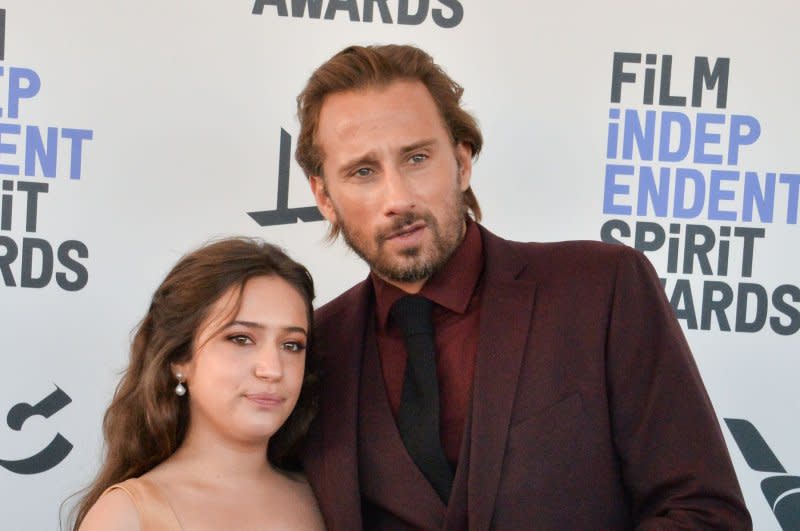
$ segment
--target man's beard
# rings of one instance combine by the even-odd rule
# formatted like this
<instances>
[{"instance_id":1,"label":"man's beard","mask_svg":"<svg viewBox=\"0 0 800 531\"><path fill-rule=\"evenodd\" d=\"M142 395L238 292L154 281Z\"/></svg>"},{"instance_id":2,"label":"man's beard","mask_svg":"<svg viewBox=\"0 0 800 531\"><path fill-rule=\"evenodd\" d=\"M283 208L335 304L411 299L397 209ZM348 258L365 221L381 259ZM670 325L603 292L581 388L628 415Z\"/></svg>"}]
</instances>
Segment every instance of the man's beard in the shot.
<instances>
[{"instance_id":1,"label":"man's beard","mask_svg":"<svg viewBox=\"0 0 800 531\"><path fill-rule=\"evenodd\" d=\"M339 227L348 246L365 261L378 276L388 280L403 283L410 283L428 279L445 265L460 244L463 237L466 208L461 191L457 190L457 194L454 203L450 203L447 214L442 220L441 225L430 210L422 212L409 212L395 219L389 227L381 229L373 236L374 248L365 245L366 235L356 233L351 226L341 220L345 219L337 211L337 218L340 222ZM424 222L432 237L432 244L426 247L420 246L410 247L400 251L399 256L387 254L384 244L388 236L418 221Z\"/></svg>"}]
</instances>

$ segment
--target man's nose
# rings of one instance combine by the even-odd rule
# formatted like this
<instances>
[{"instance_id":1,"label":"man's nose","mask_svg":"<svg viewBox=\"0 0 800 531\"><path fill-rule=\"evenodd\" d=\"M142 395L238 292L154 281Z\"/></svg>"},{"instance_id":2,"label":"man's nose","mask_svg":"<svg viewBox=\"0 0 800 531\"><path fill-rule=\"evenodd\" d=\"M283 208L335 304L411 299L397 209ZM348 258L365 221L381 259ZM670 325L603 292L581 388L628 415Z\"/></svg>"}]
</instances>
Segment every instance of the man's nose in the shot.
<instances>
[{"instance_id":1,"label":"man's nose","mask_svg":"<svg viewBox=\"0 0 800 531\"><path fill-rule=\"evenodd\" d=\"M384 173L385 212L387 215L404 213L415 207L415 193L411 182L405 174L400 169L395 166L385 168Z\"/></svg>"}]
</instances>

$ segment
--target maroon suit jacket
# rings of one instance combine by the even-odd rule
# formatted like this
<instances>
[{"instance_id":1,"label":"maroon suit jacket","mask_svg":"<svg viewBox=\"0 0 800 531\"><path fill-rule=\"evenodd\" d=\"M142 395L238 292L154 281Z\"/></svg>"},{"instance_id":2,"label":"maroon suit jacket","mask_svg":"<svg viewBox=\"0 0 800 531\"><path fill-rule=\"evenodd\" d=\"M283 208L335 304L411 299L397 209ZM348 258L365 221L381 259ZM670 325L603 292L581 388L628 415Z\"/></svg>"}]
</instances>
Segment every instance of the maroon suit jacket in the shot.
<instances>
[{"instance_id":1,"label":"maroon suit jacket","mask_svg":"<svg viewBox=\"0 0 800 531\"><path fill-rule=\"evenodd\" d=\"M465 436L469 454L460 461L450 505L458 503L470 530L563 529L751 529L751 524L718 423L687 344L652 266L642 254L628 247L591 242L520 243L504 240L481 228L485 255L480 331L471 413ZM372 287L367 279L316 311L315 344L324 362L320 413L308 436L304 464L329 529L350 531L362 528L357 445L359 391L363 352L376 352L365 343L367 327L374 326ZM435 529L444 525L435 512L437 500L426 491L398 481L387 493L415 527Z\"/></svg>"}]
</instances>

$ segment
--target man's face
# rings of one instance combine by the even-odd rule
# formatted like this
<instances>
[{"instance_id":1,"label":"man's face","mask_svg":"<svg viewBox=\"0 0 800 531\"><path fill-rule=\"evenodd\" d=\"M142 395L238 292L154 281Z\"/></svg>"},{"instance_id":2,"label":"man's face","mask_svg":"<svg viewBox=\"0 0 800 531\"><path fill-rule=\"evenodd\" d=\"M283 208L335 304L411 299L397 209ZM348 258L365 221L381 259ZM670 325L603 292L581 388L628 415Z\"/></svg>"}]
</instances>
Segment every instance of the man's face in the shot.
<instances>
[{"instance_id":1,"label":"man's face","mask_svg":"<svg viewBox=\"0 0 800 531\"><path fill-rule=\"evenodd\" d=\"M329 221L339 226L349 246L365 260L379 277L409 292L419 291L427 278L442 266L458 246L464 234L466 209L462 194L469 186L471 171L471 149L463 144L454 145L432 97L424 85L417 81L396 81L383 88L334 93L325 99L320 112L317 141L323 153L323 176L312 176L310 181L319 209Z\"/></svg>"}]
</instances>

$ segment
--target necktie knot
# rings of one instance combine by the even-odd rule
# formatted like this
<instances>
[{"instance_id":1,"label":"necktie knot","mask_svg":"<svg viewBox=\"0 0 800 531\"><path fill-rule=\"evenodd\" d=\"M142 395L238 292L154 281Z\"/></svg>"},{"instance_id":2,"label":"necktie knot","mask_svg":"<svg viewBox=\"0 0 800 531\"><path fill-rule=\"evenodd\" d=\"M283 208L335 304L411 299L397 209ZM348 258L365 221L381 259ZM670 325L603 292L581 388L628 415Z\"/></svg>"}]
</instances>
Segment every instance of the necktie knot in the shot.
<instances>
[{"instance_id":1,"label":"necktie knot","mask_svg":"<svg viewBox=\"0 0 800 531\"><path fill-rule=\"evenodd\" d=\"M418 295L406 295L397 300L393 305L390 312L392 318L406 337L421 334L433 334L432 312L433 302L426 298Z\"/></svg>"}]
</instances>

